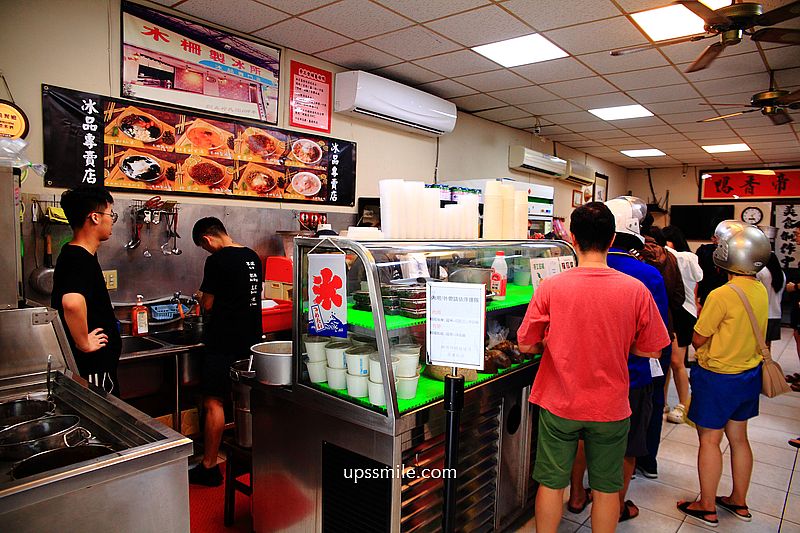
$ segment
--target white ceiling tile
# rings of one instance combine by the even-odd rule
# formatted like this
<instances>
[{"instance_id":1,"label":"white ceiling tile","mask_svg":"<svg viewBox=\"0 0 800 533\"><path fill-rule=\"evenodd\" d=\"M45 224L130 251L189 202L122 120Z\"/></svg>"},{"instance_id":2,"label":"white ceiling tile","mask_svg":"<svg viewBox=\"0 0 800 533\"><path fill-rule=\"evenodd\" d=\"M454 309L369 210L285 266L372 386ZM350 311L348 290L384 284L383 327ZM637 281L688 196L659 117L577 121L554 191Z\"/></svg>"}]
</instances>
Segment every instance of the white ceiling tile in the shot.
<instances>
[{"instance_id":1,"label":"white ceiling tile","mask_svg":"<svg viewBox=\"0 0 800 533\"><path fill-rule=\"evenodd\" d=\"M416 64L434 71L448 77L455 77L489 71L498 69L499 65L489 60L470 50L462 50L458 51L421 59L415 61Z\"/></svg>"},{"instance_id":2,"label":"white ceiling tile","mask_svg":"<svg viewBox=\"0 0 800 533\"><path fill-rule=\"evenodd\" d=\"M417 85L442 79L442 76L431 71L410 63L403 63L382 68L374 71L374 74L388 78L398 82L413 85Z\"/></svg>"},{"instance_id":3,"label":"white ceiling tile","mask_svg":"<svg viewBox=\"0 0 800 533\"><path fill-rule=\"evenodd\" d=\"M604 94L570 98L570 102L584 109L593 109L609 107L620 106L635 104L636 102L622 92L613 92Z\"/></svg>"},{"instance_id":4,"label":"white ceiling tile","mask_svg":"<svg viewBox=\"0 0 800 533\"><path fill-rule=\"evenodd\" d=\"M606 130L609 128L609 123L601 120L595 120L595 121L576 123L567 125L567 128L574 132L581 133Z\"/></svg>"},{"instance_id":5,"label":"white ceiling tile","mask_svg":"<svg viewBox=\"0 0 800 533\"><path fill-rule=\"evenodd\" d=\"M229 0L224 9L220 9L219 2L215 0L189 0L177 7L181 11L205 20L233 29L248 33L288 18L288 15L270 7L251 0Z\"/></svg>"},{"instance_id":6,"label":"white ceiling tile","mask_svg":"<svg viewBox=\"0 0 800 533\"><path fill-rule=\"evenodd\" d=\"M666 66L668 63L661 53L656 50L646 50L641 52L619 56L611 56L608 51L597 52L589 54L578 56L578 59L601 74L606 74Z\"/></svg>"},{"instance_id":7,"label":"white ceiling tile","mask_svg":"<svg viewBox=\"0 0 800 533\"><path fill-rule=\"evenodd\" d=\"M673 85L664 87L643 89L628 91L629 95L639 102L643 104L689 99L697 97L701 95L689 85Z\"/></svg>"},{"instance_id":8,"label":"white ceiling tile","mask_svg":"<svg viewBox=\"0 0 800 533\"><path fill-rule=\"evenodd\" d=\"M750 91L754 92L767 89L769 85L769 77L767 73L762 73L698 82L693 84L701 94L707 97L714 96L725 95Z\"/></svg>"},{"instance_id":9,"label":"white ceiling tile","mask_svg":"<svg viewBox=\"0 0 800 533\"><path fill-rule=\"evenodd\" d=\"M606 79L621 89L626 91L631 90L664 86L685 83L683 76L673 66L668 66L636 71L605 75Z\"/></svg>"},{"instance_id":10,"label":"white ceiling tile","mask_svg":"<svg viewBox=\"0 0 800 533\"><path fill-rule=\"evenodd\" d=\"M497 99L485 94L477 94L473 95L465 96L450 99L457 107L466 111L471 112L504 106L505 103Z\"/></svg>"},{"instance_id":11,"label":"white ceiling tile","mask_svg":"<svg viewBox=\"0 0 800 533\"><path fill-rule=\"evenodd\" d=\"M570 146L576 148L597 147L602 145L599 142L591 140L582 140L580 141L574 141L570 143Z\"/></svg>"},{"instance_id":12,"label":"white ceiling tile","mask_svg":"<svg viewBox=\"0 0 800 533\"><path fill-rule=\"evenodd\" d=\"M622 130L616 129L609 129L605 130L587 132L586 136L592 138L598 139L602 141L608 139L619 139L623 138L630 139L634 138Z\"/></svg>"},{"instance_id":13,"label":"white ceiling tile","mask_svg":"<svg viewBox=\"0 0 800 533\"><path fill-rule=\"evenodd\" d=\"M689 132L703 132L714 131L718 132L721 131L730 132L731 130L730 126L724 121L714 121L716 122L698 123L689 123L681 124L679 129L683 133L688 135Z\"/></svg>"},{"instance_id":14,"label":"white ceiling tile","mask_svg":"<svg viewBox=\"0 0 800 533\"><path fill-rule=\"evenodd\" d=\"M551 100L555 97L553 94L538 86L529 86L491 92L491 95L504 101L510 104L526 104Z\"/></svg>"},{"instance_id":15,"label":"white ceiling tile","mask_svg":"<svg viewBox=\"0 0 800 533\"><path fill-rule=\"evenodd\" d=\"M796 47L790 46L785 46L785 47L766 49L765 53L769 67L773 70L783 69L796 67L798 63L798 51Z\"/></svg>"},{"instance_id":16,"label":"white ceiling tile","mask_svg":"<svg viewBox=\"0 0 800 533\"><path fill-rule=\"evenodd\" d=\"M407 60L411 60L429 56L435 54L444 53L457 50L460 46L422 26L413 26L366 40L366 44Z\"/></svg>"},{"instance_id":17,"label":"white ceiling tile","mask_svg":"<svg viewBox=\"0 0 800 533\"><path fill-rule=\"evenodd\" d=\"M306 53L311 54L351 42L348 38L335 33L298 18L291 18L252 34L268 41Z\"/></svg>"},{"instance_id":18,"label":"white ceiling tile","mask_svg":"<svg viewBox=\"0 0 800 533\"><path fill-rule=\"evenodd\" d=\"M764 127L771 126L776 128L768 117L764 116L759 113L753 113L736 117L726 120L733 128Z\"/></svg>"},{"instance_id":19,"label":"white ceiling tile","mask_svg":"<svg viewBox=\"0 0 800 533\"><path fill-rule=\"evenodd\" d=\"M660 48L665 55L673 62L677 64L688 63L692 62L710 45L718 41L719 38L708 38L703 40L672 45L664 46ZM723 53L718 59L733 55L758 51L753 42L746 38L740 43L726 48ZM716 68L716 62L707 68Z\"/></svg>"},{"instance_id":20,"label":"white ceiling tile","mask_svg":"<svg viewBox=\"0 0 800 533\"><path fill-rule=\"evenodd\" d=\"M572 133L565 128L561 126L555 125L546 125L541 127L541 135L548 136L556 134L565 133Z\"/></svg>"},{"instance_id":21,"label":"white ceiling tile","mask_svg":"<svg viewBox=\"0 0 800 533\"><path fill-rule=\"evenodd\" d=\"M800 68L792 68L777 71L775 74L775 80L779 87L784 88L794 87L795 86L800 85ZM800 51L797 51L797 47L791 47L794 48L797 54L794 65L797 65L799 60L797 57L800 56Z\"/></svg>"},{"instance_id":22,"label":"white ceiling tile","mask_svg":"<svg viewBox=\"0 0 800 533\"><path fill-rule=\"evenodd\" d=\"M425 24L436 31L466 46L470 47L495 42L533 33L530 28L496 5L493 5L455 15Z\"/></svg>"},{"instance_id":23,"label":"white ceiling tile","mask_svg":"<svg viewBox=\"0 0 800 533\"><path fill-rule=\"evenodd\" d=\"M686 132L685 135L692 140L696 141L701 145L707 145L736 144L742 142L739 138L731 133L723 131L717 132L700 131L698 132Z\"/></svg>"},{"instance_id":24,"label":"white ceiling tile","mask_svg":"<svg viewBox=\"0 0 800 533\"><path fill-rule=\"evenodd\" d=\"M566 113L545 115L545 118L555 124L562 124L562 125L574 123L578 123L592 121L597 118L595 116L585 111L581 111L577 112Z\"/></svg>"},{"instance_id":25,"label":"white ceiling tile","mask_svg":"<svg viewBox=\"0 0 800 533\"><path fill-rule=\"evenodd\" d=\"M592 76L593 72L573 58L566 57L548 61L515 67L512 70L532 81L539 84L568 80Z\"/></svg>"},{"instance_id":26,"label":"white ceiling tile","mask_svg":"<svg viewBox=\"0 0 800 533\"><path fill-rule=\"evenodd\" d=\"M318 54L320 58L341 66L356 70L370 70L401 62L400 59L368 46L361 43L352 43L347 45L322 52Z\"/></svg>"},{"instance_id":27,"label":"white ceiling tile","mask_svg":"<svg viewBox=\"0 0 800 533\"><path fill-rule=\"evenodd\" d=\"M295 15L333 3L332 0L257 0L261 3L266 4L285 12Z\"/></svg>"},{"instance_id":28,"label":"white ceiling tile","mask_svg":"<svg viewBox=\"0 0 800 533\"><path fill-rule=\"evenodd\" d=\"M505 69L495 71L475 74L455 78L455 80L479 91L484 92L494 91L525 86L530 84L527 80Z\"/></svg>"},{"instance_id":29,"label":"white ceiling tile","mask_svg":"<svg viewBox=\"0 0 800 533\"><path fill-rule=\"evenodd\" d=\"M476 92L475 90L451 80L442 80L420 85L419 89L444 98L452 98L472 94Z\"/></svg>"},{"instance_id":30,"label":"white ceiling tile","mask_svg":"<svg viewBox=\"0 0 800 533\"><path fill-rule=\"evenodd\" d=\"M538 0L534 2L527 0L509 0L502 5L539 31L620 16L620 11L608 0L570 0L568 10L562 0Z\"/></svg>"},{"instance_id":31,"label":"white ceiling tile","mask_svg":"<svg viewBox=\"0 0 800 533\"><path fill-rule=\"evenodd\" d=\"M664 125L666 126L654 126L634 128L623 128L626 132L637 137L642 138L643 136L666 135L678 135L672 127ZM678 137L679 139L683 137Z\"/></svg>"},{"instance_id":32,"label":"white ceiling tile","mask_svg":"<svg viewBox=\"0 0 800 533\"><path fill-rule=\"evenodd\" d=\"M544 36L571 54L575 55L647 43L645 38L627 18L621 16L615 18L583 24L566 28L544 32Z\"/></svg>"},{"instance_id":33,"label":"white ceiling tile","mask_svg":"<svg viewBox=\"0 0 800 533\"><path fill-rule=\"evenodd\" d=\"M684 74L691 82L702 81L751 74L765 71L765 66L758 51L751 53L720 57L713 63L712 67L695 72L689 73ZM689 63L677 66L684 71L689 65Z\"/></svg>"},{"instance_id":34,"label":"white ceiling tile","mask_svg":"<svg viewBox=\"0 0 800 533\"><path fill-rule=\"evenodd\" d=\"M773 135L777 133L792 133L793 131L790 123L782 126L769 125L769 126L752 127L746 128L740 127L736 127L736 131L741 135L746 136Z\"/></svg>"},{"instance_id":35,"label":"white ceiling tile","mask_svg":"<svg viewBox=\"0 0 800 533\"><path fill-rule=\"evenodd\" d=\"M529 104L525 104L518 106L536 115L554 114L580 111L580 108L562 99L554 100Z\"/></svg>"},{"instance_id":36,"label":"white ceiling tile","mask_svg":"<svg viewBox=\"0 0 800 533\"><path fill-rule=\"evenodd\" d=\"M707 118L711 118L717 116L718 113L706 105L705 109L698 107L697 111L683 113L659 114L660 118L669 124L676 125L675 127L680 130L680 125L700 121Z\"/></svg>"},{"instance_id":37,"label":"white ceiling tile","mask_svg":"<svg viewBox=\"0 0 800 533\"><path fill-rule=\"evenodd\" d=\"M762 144L768 142L777 142L786 141L797 142L797 140L793 134L789 133L778 133L774 134L771 134L755 136L749 136L748 138L754 141Z\"/></svg>"},{"instance_id":38,"label":"white ceiling tile","mask_svg":"<svg viewBox=\"0 0 800 533\"><path fill-rule=\"evenodd\" d=\"M568 81L545 84L544 87L548 90L556 94L565 98L592 95L614 92L615 87L603 79L598 77L592 77Z\"/></svg>"},{"instance_id":39,"label":"white ceiling tile","mask_svg":"<svg viewBox=\"0 0 800 533\"><path fill-rule=\"evenodd\" d=\"M663 126L664 122L657 116L650 117L645 117L626 119L610 121L612 124L618 128L626 129L631 128L651 126Z\"/></svg>"},{"instance_id":40,"label":"white ceiling tile","mask_svg":"<svg viewBox=\"0 0 800 533\"><path fill-rule=\"evenodd\" d=\"M658 139L659 146L666 148L677 150L686 150L691 149L700 150L695 143L683 137L683 140L664 140ZM653 136L656 137L667 137L665 136Z\"/></svg>"},{"instance_id":41,"label":"white ceiling tile","mask_svg":"<svg viewBox=\"0 0 800 533\"><path fill-rule=\"evenodd\" d=\"M582 135L573 133L569 133L565 134L554 135L550 136L551 140L559 142L579 141L586 139Z\"/></svg>"},{"instance_id":42,"label":"white ceiling tile","mask_svg":"<svg viewBox=\"0 0 800 533\"><path fill-rule=\"evenodd\" d=\"M379 3L412 19L419 22L423 22L450 15L481 6L489 4L489 0L447 0L446 2L425 0L377 0Z\"/></svg>"},{"instance_id":43,"label":"white ceiling tile","mask_svg":"<svg viewBox=\"0 0 800 533\"><path fill-rule=\"evenodd\" d=\"M753 150L770 149L780 149L784 151L788 149L796 149L799 157L800 157L800 144L797 140L781 141L759 141L757 138L743 137L743 139Z\"/></svg>"},{"instance_id":44,"label":"white ceiling tile","mask_svg":"<svg viewBox=\"0 0 800 533\"><path fill-rule=\"evenodd\" d=\"M702 111L708 109L708 107L703 107L698 104L702 103L706 103L704 99L698 98L692 99L651 103L645 105L646 108L657 115L669 113L681 113L696 110Z\"/></svg>"},{"instance_id":45,"label":"white ceiling tile","mask_svg":"<svg viewBox=\"0 0 800 533\"><path fill-rule=\"evenodd\" d=\"M475 115L489 120L498 121L502 121L523 118L529 115L528 113L518 108L511 106L504 107L477 112Z\"/></svg>"},{"instance_id":46,"label":"white ceiling tile","mask_svg":"<svg viewBox=\"0 0 800 533\"><path fill-rule=\"evenodd\" d=\"M310 21L354 39L364 39L411 25L410 21L382 7L367 0L342 0L342 2L321 8L302 15L303 18Z\"/></svg>"},{"instance_id":47,"label":"white ceiling tile","mask_svg":"<svg viewBox=\"0 0 800 533\"><path fill-rule=\"evenodd\" d=\"M525 118L509 120L500 121L505 125L516 128L520 129L533 128L536 124L536 117L527 117Z\"/></svg>"}]
</instances>

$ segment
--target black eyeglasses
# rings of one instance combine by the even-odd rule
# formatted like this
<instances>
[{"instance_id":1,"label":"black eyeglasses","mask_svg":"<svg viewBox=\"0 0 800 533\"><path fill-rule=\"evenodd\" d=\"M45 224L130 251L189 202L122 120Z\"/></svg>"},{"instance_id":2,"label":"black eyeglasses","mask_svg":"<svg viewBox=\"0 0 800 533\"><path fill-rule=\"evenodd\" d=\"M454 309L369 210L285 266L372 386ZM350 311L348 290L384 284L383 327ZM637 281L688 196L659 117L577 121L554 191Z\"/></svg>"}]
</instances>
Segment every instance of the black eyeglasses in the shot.
<instances>
[{"instance_id":1,"label":"black eyeglasses","mask_svg":"<svg viewBox=\"0 0 800 533\"><path fill-rule=\"evenodd\" d=\"M91 213L94 213L111 216L112 220L112 224L116 223L118 219L118 213L117 213L112 210L110 213L95 211Z\"/></svg>"}]
</instances>

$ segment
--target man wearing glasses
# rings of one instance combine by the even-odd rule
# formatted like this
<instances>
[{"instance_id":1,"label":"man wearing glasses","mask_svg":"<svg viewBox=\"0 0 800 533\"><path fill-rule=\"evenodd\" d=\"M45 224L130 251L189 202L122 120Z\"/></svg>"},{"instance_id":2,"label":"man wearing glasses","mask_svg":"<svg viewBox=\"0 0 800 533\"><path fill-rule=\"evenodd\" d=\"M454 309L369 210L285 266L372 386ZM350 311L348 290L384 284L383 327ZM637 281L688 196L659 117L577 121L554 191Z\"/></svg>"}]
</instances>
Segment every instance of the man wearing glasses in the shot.
<instances>
[{"instance_id":1,"label":"man wearing glasses","mask_svg":"<svg viewBox=\"0 0 800 533\"><path fill-rule=\"evenodd\" d=\"M59 313L66 326L66 333L81 376L110 393L118 394L116 371L121 349L121 342L119 328L96 253L102 242L110 238L117 215L112 209L113 199L106 189L99 187L82 187L63 192L61 199L61 205L73 231L73 239L61 248L55 269L51 304Z\"/></svg>"}]
</instances>

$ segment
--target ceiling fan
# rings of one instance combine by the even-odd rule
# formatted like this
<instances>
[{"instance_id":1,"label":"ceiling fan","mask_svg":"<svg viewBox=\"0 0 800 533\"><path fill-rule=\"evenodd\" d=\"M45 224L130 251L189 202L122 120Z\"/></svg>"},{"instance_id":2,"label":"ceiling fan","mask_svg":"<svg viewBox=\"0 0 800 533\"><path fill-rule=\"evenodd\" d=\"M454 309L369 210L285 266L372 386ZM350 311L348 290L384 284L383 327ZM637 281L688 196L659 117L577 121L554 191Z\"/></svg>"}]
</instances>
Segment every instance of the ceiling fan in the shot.
<instances>
[{"instance_id":1,"label":"ceiling fan","mask_svg":"<svg viewBox=\"0 0 800 533\"><path fill-rule=\"evenodd\" d=\"M720 39L705 49L685 71L693 72L707 68L727 47L735 45L742 41L743 35L748 35L755 42L773 42L792 45L800 45L800 30L780 28L762 28L755 31L755 26L771 26L800 16L800 0L788 4L764 13L762 4L747 2L736 3L714 10L697 0L678 0L673 3L682 5L691 11L705 22L705 34L668 39L645 45L634 46L610 51L612 57L680 43L697 41L716 37Z\"/></svg>"},{"instance_id":2,"label":"ceiling fan","mask_svg":"<svg viewBox=\"0 0 800 533\"><path fill-rule=\"evenodd\" d=\"M791 92L777 89L774 82L774 73L770 71L770 89L760 92L753 95L749 104L742 104L714 103L708 104L704 103L699 105L748 107L752 108L698 121L696 122L709 122L726 119L757 111L768 117L776 125L781 125L793 122L792 118L789 114L790 110L800 110L800 89Z\"/></svg>"}]
</instances>

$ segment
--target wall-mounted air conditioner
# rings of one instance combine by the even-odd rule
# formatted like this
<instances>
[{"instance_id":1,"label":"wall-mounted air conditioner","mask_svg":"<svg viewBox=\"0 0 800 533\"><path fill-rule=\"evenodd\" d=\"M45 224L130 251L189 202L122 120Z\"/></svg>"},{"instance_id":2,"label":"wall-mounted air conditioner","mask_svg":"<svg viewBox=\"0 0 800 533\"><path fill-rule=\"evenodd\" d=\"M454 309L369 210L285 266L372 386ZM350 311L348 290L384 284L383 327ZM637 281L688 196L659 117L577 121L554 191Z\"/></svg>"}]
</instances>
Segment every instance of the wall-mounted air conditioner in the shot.
<instances>
[{"instance_id":1,"label":"wall-mounted air conditioner","mask_svg":"<svg viewBox=\"0 0 800 533\"><path fill-rule=\"evenodd\" d=\"M560 158L546 154L541 153L523 146L517 146L513 145L509 147L509 168L546 177L555 178L561 178L567 173L567 162Z\"/></svg>"},{"instance_id":2,"label":"wall-mounted air conditioner","mask_svg":"<svg viewBox=\"0 0 800 533\"><path fill-rule=\"evenodd\" d=\"M362 71L348 71L336 74L334 106L335 111L386 124L417 133L433 136L439 136L451 132L455 126L457 113L455 104L417 89Z\"/></svg>"},{"instance_id":3,"label":"wall-mounted air conditioner","mask_svg":"<svg viewBox=\"0 0 800 533\"><path fill-rule=\"evenodd\" d=\"M587 165L570 160L567 165L567 172L560 179L579 186L591 186L595 181L595 170Z\"/></svg>"}]
</instances>

